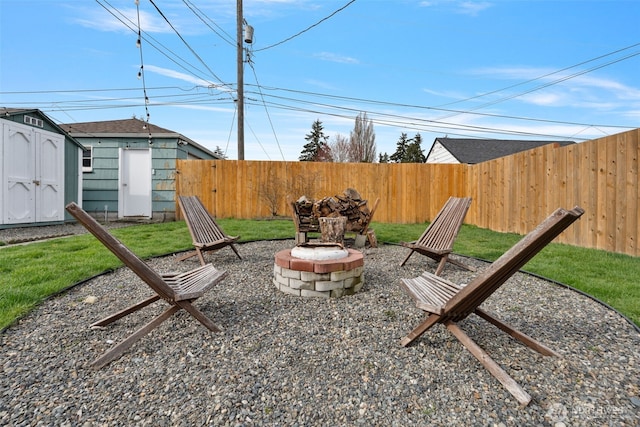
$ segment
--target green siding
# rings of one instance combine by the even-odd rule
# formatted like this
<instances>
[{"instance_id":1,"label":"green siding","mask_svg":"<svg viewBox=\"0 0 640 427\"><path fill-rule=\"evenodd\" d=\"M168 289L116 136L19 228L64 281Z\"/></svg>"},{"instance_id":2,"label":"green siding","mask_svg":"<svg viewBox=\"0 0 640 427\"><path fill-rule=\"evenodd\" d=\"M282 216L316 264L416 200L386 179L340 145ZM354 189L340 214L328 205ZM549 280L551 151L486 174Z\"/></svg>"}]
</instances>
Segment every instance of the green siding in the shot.
<instances>
[{"instance_id":1,"label":"green siding","mask_svg":"<svg viewBox=\"0 0 640 427\"><path fill-rule=\"evenodd\" d=\"M111 214L117 212L118 204L119 152L120 148L149 148L148 139L144 138L128 138L80 137L76 139L84 145L89 145L93 147L93 171L83 174L83 198L85 210L92 212L103 212L106 204ZM179 145L176 138L160 138L154 136L151 148L152 162L152 208L154 219L163 219L175 216L176 159L188 159L189 154L205 159L212 159L211 155L191 145Z\"/></svg>"},{"instance_id":2,"label":"green siding","mask_svg":"<svg viewBox=\"0 0 640 427\"><path fill-rule=\"evenodd\" d=\"M64 177L65 181L64 186L64 202L65 206L71 202L78 202L79 194L81 194L79 181L80 167L79 165L80 161L81 151L78 146L67 138L65 138L65 142ZM64 221L69 221L73 219L71 215L65 211Z\"/></svg>"}]
</instances>

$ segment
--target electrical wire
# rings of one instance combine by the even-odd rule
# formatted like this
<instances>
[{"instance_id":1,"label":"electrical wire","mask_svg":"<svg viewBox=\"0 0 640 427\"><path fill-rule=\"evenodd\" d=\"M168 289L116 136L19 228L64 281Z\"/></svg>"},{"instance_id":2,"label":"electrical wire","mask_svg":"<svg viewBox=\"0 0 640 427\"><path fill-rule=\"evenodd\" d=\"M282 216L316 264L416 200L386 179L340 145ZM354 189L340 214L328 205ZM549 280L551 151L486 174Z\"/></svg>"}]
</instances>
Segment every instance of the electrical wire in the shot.
<instances>
[{"instance_id":1,"label":"electrical wire","mask_svg":"<svg viewBox=\"0 0 640 427\"><path fill-rule=\"evenodd\" d=\"M257 49L256 48L255 52L263 51L277 46L285 43L299 36L317 26L323 22L329 19L338 13L345 9L357 0L352 0L326 17L315 23L303 30L281 41L263 48Z\"/></svg>"},{"instance_id":2,"label":"electrical wire","mask_svg":"<svg viewBox=\"0 0 640 427\"><path fill-rule=\"evenodd\" d=\"M266 103L264 102L264 98L258 80L255 68L252 62L249 62L250 68L252 69L254 77L255 78L257 87L260 93L261 98L263 102L262 103L275 140L281 155L283 161L285 159L284 154L283 154L281 146L274 128Z\"/></svg>"},{"instance_id":3,"label":"electrical wire","mask_svg":"<svg viewBox=\"0 0 640 427\"><path fill-rule=\"evenodd\" d=\"M624 57L602 64L593 67L586 70L580 71L570 75L565 76L542 85L532 88L532 89L489 102L465 111L466 114L473 112L486 107L495 105L502 102L523 96L524 95L543 89L588 73L622 61L636 56L640 55L640 51L632 53ZM454 116L445 116L441 119L453 117Z\"/></svg>"},{"instance_id":4,"label":"electrical wire","mask_svg":"<svg viewBox=\"0 0 640 427\"><path fill-rule=\"evenodd\" d=\"M282 97L274 97L295 105L272 101L257 99L249 97L247 101L247 105L255 105L264 108L265 103L272 108L283 110L324 115L345 119L353 119L354 115L364 111L372 118L375 124L391 127L398 127L426 131L445 131L451 134L453 130L458 131L492 133L511 135L523 135L541 137L551 137L565 140L566 136L551 135L539 133L511 131L499 128L483 127L471 127L471 126L413 117L406 115L396 115L378 112L370 109L354 108L320 103L316 101ZM213 105L217 103L228 104L227 99L212 99L204 96L199 99L188 99L177 101L158 102L156 97L152 105L157 107L162 106L176 106ZM136 102L132 101L128 103L99 105L84 105L66 104L65 111L85 111L103 109L128 108L138 106ZM63 107L63 103L56 103L56 109L50 111L58 111ZM312 108L303 108L300 104L309 104ZM45 106L40 109L45 112L51 110ZM127 98L122 101L132 100L132 98ZM31 101L28 106L34 106ZM589 138L579 138L584 141ZM617 126L618 129L625 126ZM584 125L588 127L593 125Z\"/></svg>"},{"instance_id":5,"label":"electrical wire","mask_svg":"<svg viewBox=\"0 0 640 427\"><path fill-rule=\"evenodd\" d=\"M484 93L471 97L441 105L438 107L443 107L469 101L497 93L534 82L569 70L604 58L636 47L640 46L640 42L611 52L599 56L549 73L521 82L499 89Z\"/></svg>"},{"instance_id":6,"label":"electrical wire","mask_svg":"<svg viewBox=\"0 0 640 427\"><path fill-rule=\"evenodd\" d=\"M576 125L588 127L601 128L619 128L624 126L589 124L571 122L539 119L526 117L520 117L504 115L481 113L476 111L479 107L472 110L456 110L446 109L434 107L429 107L397 103L392 103L388 102L345 97L340 97L322 94L314 94L310 92L294 91L303 94L310 94L316 96L320 96L327 97L333 99L338 99L354 101L377 104L382 105L391 105L421 109L446 112L454 115L461 114L472 114L484 116L504 118L519 120L527 120L540 122L555 123L571 125ZM344 6L322 20L315 24L309 27L304 31L297 34L298 35L303 33L316 26L345 8L353 3L355 0L348 3ZM264 101L264 93L263 89L268 89L262 86L258 85L259 94L263 101L263 106L266 110L266 104ZM593 59L593 60L601 58L637 46L637 44L616 51ZM628 58L637 54L633 54L624 58L600 66L595 68L594 69L601 68L612 63L618 62ZM546 87L551 84L547 84L531 90L526 93L529 93L534 90L538 90L542 88ZM571 67L568 67L564 70L593 61L589 60ZM113 16L113 12L109 10L98 0L96 0L101 6L109 11ZM556 81L556 83L576 76L581 74L569 76L562 80ZM180 105L176 102L174 103L166 103L162 105ZM529 81L518 84L509 87L513 87L525 84ZM289 89L270 88L272 89L289 91ZM131 27L125 23L121 19L117 17L124 24L131 29ZM435 125L439 120L432 120L431 122ZM118 10L114 8L107 2L109 1L103 0L116 11ZM542 76L535 79L530 80L532 81L546 77ZM592 69L580 73L582 74L594 70ZM201 103L207 103L207 100L203 99ZM550 75L562 71L562 70L548 74ZM296 102L292 97L290 102ZM227 87L230 85L220 82ZM167 20L165 16L159 11L163 17ZM151 1L154 6L158 9L156 5ZM95 108L106 108L104 107L92 107ZM161 49L157 49L160 51L164 54L164 53ZM169 23L174 30L175 32L175 28ZM191 101L195 103L197 101L193 100ZM188 44L186 45L192 50ZM303 101L297 100L301 103ZM265 50L265 48L259 50ZM490 93L496 93L496 91ZM357 109L359 111L363 109ZM444 118L440 118L441 121ZM483 95L490 94L488 93ZM290 38L286 40L290 40ZM183 38L183 42L185 42ZM191 71L187 71L191 73Z\"/></svg>"},{"instance_id":7,"label":"electrical wire","mask_svg":"<svg viewBox=\"0 0 640 427\"><path fill-rule=\"evenodd\" d=\"M476 111L488 106L530 93L624 60L640 54L638 51L627 56L556 80L521 93L481 105L469 110L455 110L436 107L423 106L336 96L277 88L267 88L259 84L256 79L258 94L261 100L260 104L266 111L272 130L275 134L265 98L265 90L279 90L295 92L307 96L317 96L335 100L347 100L374 104L379 105L408 107L418 109L445 112L451 115L430 120L391 115L370 111L370 115L377 115L377 122L381 124L393 124L405 126L404 119L409 119L410 126L427 126L435 128L453 128L465 130L469 130L468 126L449 123L442 120L456 115L465 114L559 124L582 126L586 128L594 128L604 133L601 128L624 128L625 126L590 124L493 114L481 113ZM476 99L530 83L587 63L636 47L639 43L562 69L501 89L444 105L446 106ZM196 75L193 70L201 72L198 68L190 64L160 44L163 49L159 48L146 39L156 40L139 30L138 34L141 39L144 33L144 39L150 45L189 73L203 80L208 81ZM300 99L282 97L286 102L305 103L311 103L316 108L320 108L317 112L325 114L322 109L329 109L331 115L347 118L349 113L364 111L360 108L346 109L327 104L315 103ZM156 9L187 47L205 67L224 87L230 88L233 86L223 82L207 65L202 59L189 45L152 0L150 1ZM290 40L310 30L356 2L352 0L336 11L309 27L278 43L256 50L261 51L274 47ZM180 101L176 98L160 105L210 104L214 102L223 102L223 100L203 97ZM235 45L206 23L204 17L212 22L216 27L220 28L189 0L183 0L186 6L214 32L228 43ZM95 1L132 31L136 31L113 12L115 11L124 17L122 13L112 6L107 0L102 0L113 9L110 10L98 0ZM284 108L296 111L309 111L307 109L273 103L274 108ZM167 51L193 69L188 69L167 54ZM110 108L96 104L88 109ZM83 109L75 105L70 111ZM503 132L518 132L495 129L493 130ZM491 131L491 128L481 128L485 131ZM225 33L230 40L232 37ZM334 109L340 113L333 113ZM156 96L153 103L156 105ZM255 68L251 66L256 75ZM536 136L549 136L536 134ZM228 94L233 101L233 96ZM122 106L112 106L117 108Z\"/></svg>"},{"instance_id":8,"label":"electrical wire","mask_svg":"<svg viewBox=\"0 0 640 427\"><path fill-rule=\"evenodd\" d=\"M233 132L235 121L236 123L237 106L237 104L234 104L236 107L234 110L228 137L226 146L224 151L225 157L228 150L230 142L232 132Z\"/></svg>"},{"instance_id":9,"label":"electrical wire","mask_svg":"<svg viewBox=\"0 0 640 427\"><path fill-rule=\"evenodd\" d=\"M159 8L155 3L154 0L149 0L150 2L165 21L172 29L179 38L183 43L192 53L198 60L211 74L213 76L220 82L222 81L209 67L198 54L189 44L180 33L173 25Z\"/></svg>"},{"instance_id":10,"label":"electrical wire","mask_svg":"<svg viewBox=\"0 0 640 427\"><path fill-rule=\"evenodd\" d=\"M230 35L223 29L218 25L196 6L192 2L188 0L183 0L183 2L194 14L197 17L212 31L227 43L234 47L236 46L236 44L231 35ZM219 29L217 30L213 28L207 23L203 17L208 18L206 19ZM224 33L224 36L218 32L218 30Z\"/></svg>"},{"instance_id":11,"label":"electrical wire","mask_svg":"<svg viewBox=\"0 0 640 427\"><path fill-rule=\"evenodd\" d=\"M254 136L255 139L258 144L262 149L266 156L267 156L268 160L271 160L271 158L263 145L253 130L253 129L248 122L246 124L249 129ZM283 159L284 161L284 156Z\"/></svg>"},{"instance_id":12,"label":"electrical wire","mask_svg":"<svg viewBox=\"0 0 640 427\"><path fill-rule=\"evenodd\" d=\"M152 36L142 31L142 39L150 46L186 72L205 82L208 82L210 86L216 86L209 78L202 76L205 73L178 55L158 41ZM127 28L136 34L135 24L129 19L119 10L113 6L106 0L95 0L98 4L120 22ZM105 6L102 2L106 3L109 7ZM125 22L126 19L129 23ZM116 12L120 15L119 17Z\"/></svg>"},{"instance_id":13,"label":"electrical wire","mask_svg":"<svg viewBox=\"0 0 640 427\"><path fill-rule=\"evenodd\" d=\"M426 131L436 131L441 132L445 129L448 133L452 130L480 133L486 133L510 135L542 137L562 140L566 140L567 136L529 132L508 130L496 128L449 123L403 116L395 116L401 120L388 120L381 118L377 118L379 113L372 111L354 108L338 107L333 108L341 108L350 112L350 114L343 113L341 114L325 110L296 107L272 102L268 104L278 109L309 113L317 115L323 115L347 119L353 119L354 114L367 113L371 121L376 124L389 127L400 127L410 129ZM382 114L381 117L394 116L387 114ZM254 100L255 105L262 105L256 100ZM576 138L582 140L588 140L588 138Z\"/></svg>"},{"instance_id":14,"label":"electrical wire","mask_svg":"<svg viewBox=\"0 0 640 427\"><path fill-rule=\"evenodd\" d=\"M419 110L429 110L463 114L468 114L496 118L566 125L581 126L599 128L633 128L633 125L619 125L597 124L535 118L500 114L465 111L394 102L333 95L283 88L260 86L249 84L246 86L257 87L258 91L247 91L248 94L255 94L261 97L272 97L293 102L308 103L312 101L291 97L285 97L266 93L264 91L283 92L329 99L341 102L345 101L365 103L387 107L394 107L411 108ZM15 105L31 105L35 104L42 105L75 105L74 110L91 109L118 108L118 105L98 106L100 105L81 107L82 103L89 103L123 101L130 101L134 98L119 98L109 97L109 99L99 101L94 99L68 101L56 103L49 101L26 101L22 103L19 102ZM49 90L45 91L2 91L0 95L65 94L78 94L100 92L136 91L140 88L106 88L100 89ZM226 98L213 98L210 94L201 96L201 98L185 99L192 94L182 95L154 95L154 103L163 98L167 99L185 97L182 101L161 103L161 105L178 105L187 104L191 102L198 103L224 102ZM177 89L184 92L211 88L203 86L194 86L189 89L181 88L177 86L147 87L155 92L163 90ZM232 84L225 84L226 87L233 89ZM359 111L362 109L352 109L352 111Z\"/></svg>"},{"instance_id":15,"label":"electrical wire","mask_svg":"<svg viewBox=\"0 0 640 427\"><path fill-rule=\"evenodd\" d=\"M489 117L538 122L558 124L585 126L589 126L610 127L615 128L626 127L630 128L634 126L626 126L599 124L598 125L575 122L544 119L489 113L484 113L465 110L456 110L433 107L412 104L398 103L387 101L382 101L336 95L332 95L288 89L262 86L262 89L276 91L280 91L291 92L303 95L308 95L327 98L339 101L360 102L383 106L390 106L406 108L412 108L420 110L427 110L447 112L459 114L468 114ZM276 98L288 99L293 101L306 102L295 98L287 98L266 94ZM441 117L435 120L442 120Z\"/></svg>"},{"instance_id":16,"label":"electrical wire","mask_svg":"<svg viewBox=\"0 0 640 427\"><path fill-rule=\"evenodd\" d=\"M285 110L317 114L323 114L345 119L351 119L361 111L366 111L370 117L375 119L375 123L380 125L439 131L445 130L450 133L454 130L471 132L476 131L510 134L515 133L504 129L484 127L480 129L439 120L412 117L406 114L398 115L357 107L350 108L341 104L322 103L317 100L309 100L296 97L287 97L265 93L264 87L260 85L261 91L249 91L247 100L248 104ZM133 98L111 98L107 100L84 100L61 103L55 103L57 112L63 108L67 111L122 108L137 106ZM178 106L185 105L189 106L202 105L228 104L227 98L217 98L205 95L182 94L178 95L170 94L165 96L154 96L153 106ZM549 121L553 123L598 128L623 128L626 126L599 125L571 122ZM546 121L544 120L518 117L512 116L490 115L488 116L523 120ZM316 94L320 97L327 97L334 100L358 100L358 98L340 97ZM530 132L526 135L560 138L566 138L555 135L537 134ZM387 103L380 101L362 100L362 102L368 101L377 105L387 106ZM47 105L53 105L49 100L40 103L44 105L43 111L48 110ZM421 106L412 106L408 104L399 104L405 107L414 107L418 110L425 108ZM302 91L293 91L285 89L276 89L280 91L286 91L300 94ZM74 90L69 93L78 93L83 91ZM24 105L33 106L33 102L29 102ZM48 93L45 91L38 91L35 93ZM304 104L312 106L305 109ZM253 99L252 94L260 97ZM94 92L98 90L91 90L87 92ZM167 100L162 102L162 98ZM484 115L488 114L474 113Z\"/></svg>"}]
</instances>

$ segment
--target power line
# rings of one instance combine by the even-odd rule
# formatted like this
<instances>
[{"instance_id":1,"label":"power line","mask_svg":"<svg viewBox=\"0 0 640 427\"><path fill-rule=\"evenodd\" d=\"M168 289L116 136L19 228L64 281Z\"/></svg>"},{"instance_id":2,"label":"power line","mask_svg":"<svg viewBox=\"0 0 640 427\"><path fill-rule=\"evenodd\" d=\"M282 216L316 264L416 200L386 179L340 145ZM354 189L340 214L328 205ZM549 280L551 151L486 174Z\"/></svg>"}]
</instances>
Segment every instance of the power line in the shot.
<instances>
[{"instance_id":1,"label":"power line","mask_svg":"<svg viewBox=\"0 0 640 427\"><path fill-rule=\"evenodd\" d=\"M218 25L196 6L192 2L188 0L183 0L183 2L194 14L197 17L210 29L217 35L227 43L231 45L231 46L235 46L237 44L233 41L233 37ZM206 19L219 29L217 30L213 28L205 21L203 17L208 18ZM218 30L225 34L223 36Z\"/></svg>"},{"instance_id":2,"label":"power line","mask_svg":"<svg viewBox=\"0 0 640 427\"><path fill-rule=\"evenodd\" d=\"M505 115L481 113L475 111L485 106L492 105L495 103L503 101L518 96L522 96L523 94L516 95L498 100L470 110L455 110L436 107L423 106L381 101L363 99L359 98L341 97L323 94L314 94L310 92L296 91L291 91L307 95L326 97L330 99L355 101L389 106L397 106L428 110L445 112L451 115L466 114L470 114L490 117L505 118L517 120L520 120L560 124L575 125L589 127L614 127L618 128L622 126L606 125L599 125L553 120L548 120L526 117L520 117ZM567 67L561 70L524 82L510 86L510 88L526 84L532 81L538 80L548 76L595 60L629 49L638 45L637 43L636 45L629 46L591 60L580 63L570 67ZM548 84L530 90L524 93L529 93L536 90L539 90L552 84L554 84L585 73L626 59L637 54L633 54L615 61L612 61L606 64L572 75ZM331 14L317 23L298 33L294 37L303 33L318 25L333 16L353 3L356 0L353 0ZM206 66L202 60L168 21L166 17L158 10L163 17L169 24L192 52L199 58L202 63ZM268 89L263 86L259 85L257 87L261 98L263 99L263 106L266 108L266 104L264 100L265 95L263 89ZM436 120L432 120L431 123L439 123L437 122L452 116L446 116ZM295 102L305 102L307 101L297 100L291 97L288 101ZM486 94L480 95L477 97L484 96L492 93L496 93L499 91L494 91ZM289 89L270 88L270 89L289 91ZM206 103L209 101L203 98L202 103ZM154 2L151 0L152 4L158 9ZM328 104L325 108L331 108ZM291 40L291 37L284 41ZM180 105L176 101L175 105ZM478 97L469 98L470 100ZM196 99L191 101L195 103ZM165 105L170 105L170 103L166 103ZM187 0L183 0L186 4ZM265 50L265 48L259 50ZM220 79L216 75L216 78ZM227 87L231 87L228 84ZM270 124L271 122L270 118L269 116ZM195 14L196 12L192 9ZM99 2L99 0L95 0Z\"/></svg>"},{"instance_id":3,"label":"power line","mask_svg":"<svg viewBox=\"0 0 640 427\"><path fill-rule=\"evenodd\" d=\"M586 70L580 71L570 75L559 78L550 82L533 88L529 90L512 95L480 105L464 112L464 114L468 114L474 111L506 101L546 88L571 79L588 73L595 70L600 69L615 63L640 55L640 51L639 51L606 63L591 68ZM453 116L446 116L445 118L449 118Z\"/></svg>"},{"instance_id":4,"label":"power line","mask_svg":"<svg viewBox=\"0 0 640 427\"><path fill-rule=\"evenodd\" d=\"M475 96L441 105L438 107L443 107L469 101L490 95L524 85L534 82L571 69L621 52L635 47L640 46L640 42L611 52L610 52L588 60L552 72L521 82L503 88L480 94Z\"/></svg>"},{"instance_id":5,"label":"power line","mask_svg":"<svg viewBox=\"0 0 640 427\"><path fill-rule=\"evenodd\" d=\"M304 95L309 95L333 99L342 101L359 102L367 103L384 106L390 106L408 108L413 108L423 110L446 112L460 114L468 114L488 117L540 122L557 124L578 125L582 126L586 125L590 126L609 127L633 127L631 126L621 126L601 124L589 124L574 122L524 117L509 115L504 115L492 113L484 113L466 110L457 110L426 106L412 104L400 103L388 101L383 101L336 95L331 95L314 92L262 86L262 89L277 91L283 91L296 93ZM275 95L266 95L268 96L302 102L309 102L293 98L286 98ZM441 118L436 120L443 120Z\"/></svg>"},{"instance_id":6,"label":"power line","mask_svg":"<svg viewBox=\"0 0 640 427\"><path fill-rule=\"evenodd\" d=\"M159 8L155 3L154 0L149 0L150 2L165 21L172 29L184 44L192 53L196 57L200 63L204 65L207 70L220 82L222 81L209 67L197 53L189 44L180 33L173 25Z\"/></svg>"},{"instance_id":7,"label":"power line","mask_svg":"<svg viewBox=\"0 0 640 427\"><path fill-rule=\"evenodd\" d=\"M319 109L305 109L284 104L270 102L271 107L287 110L310 113L320 115L325 115L342 118L353 118L355 114L365 112L373 123L391 127L400 127L426 131L458 130L460 131L490 133L494 133L510 135L531 136L543 137L548 138L569 139L565 136L538 133L508 130L504 129L460 124L450 123L404 116L394 115L356 108L329 106L328 107L349 112L350 114L343 113L341 114ZM313 102L313 105L322 107L323 106ZM388 116L391 119L383 119ZM392 117L399 120L391 120ZM587 138L577 138L583 140Z\"/></svg>"},{"instance_id":8,"label":"power line","mask_svg":"<svg viewBox=\"0 0 640 427\"><path fill-rule=\"evenodd\" d=\"M264 98L258 80L255 68L252 62L248 62L253 72L254 77L263 102L262 102L266 114L277 145L283 160L285 160L285 158L274 128L266 103L264 102Z\"/></svg>"},{"instance_id":9,"label":"power line","mask_svg":"<svg viewBox=\"0 0 640 427\"><path fill-rule=\"evenodd\" d=\"M487 113L449 109L402 103L325 94L291 89L261 86L247 84L247 86L254 86L260 90L256 92L248 92L263 96L268 96L285 99L296 102L307 103L312 101L295 98L282 97L275 95L265 94L263 90L272 91L281 91L326 98L338 101L363 102L383 106L410 108L462 114L468 114L488 117L557 124L616 128L633 126L598 124L546 119L491 113ZM0 95L65 94L78 94L100 92L135 91L139 88L107 88L103 89L82 89L27 91L1 91ZM186 92L195 90L199 88L210 89L204 86L194 86L189 89L181 88L177 86L159 86L147 88L155 92L162 90L175 89ZM59 102L55 104L74 103L109 102L133 99L131 98L117 98L111 97L106 100L97 100L93 99ZM154 99L191 96L191 94L183 94L181 95L155 95ZM226 97L213 99L208 95L201 95L207 102L213 100L223 101ZM52 101L36 101L35 104L52 104ZM35 102L24 102L26 106ZM175 104L187 103L190 101L183 101ZM231 84L224 84L232 88Z\"/></svg>"},{"instance_id":10,"label":"power line","mask_svg":"<svg viewBox=\"0 0 640 427\"><path fill-rule=\"evenodd\" d=\"M291 40L299 36L317 26L323 22L329 19L338 13L345 9L357 0L352 0L326 17L315 23L303 30L281 41L276 43L260 49L256 49L255 52L263 51L275 47Z\"/></svg>"},{"instance_id":11,"label":"power line","mask_svg":"<svg viewBox=\"0 0 640 427\"><path fill-rule=\"evenodd\" d=\"M279 109L317 114L323 114L343 118L350 118L362 111L367 111L370 117L374 117L377 123L385 126L408 127L413 126L423 130L427 128L436 129L453 129L471 131L475 130L492 131L510 134L514 132L503 129L491 128L474 128L449 122L445 122L440 119L426 119L380 112L359 107L350 108L345 106L292 97L288 97L265 93L264 86L260 86L261 90L256 92L249 92L260 96L260 100L249 97L249 101L264 108L268 105ZM137 106L133 98L111 98L107 100L79 100L67 102L61 102L41 101L44 110L48 109L47 105L56 105L56 112L63 108L68 111L73 111L122 108ZM228 104L226 98L215 98L209 95L193 95L188 93L176 95L155 96L151 105L158 106L203 105L211 105L215 103ZM633 128L633 126L594 124L530 118L474 112L469 114L475 114L483 116L578 126L600 128ZM424 109L428 107L394 103L314 93L279 88L275 90L314 95L341 101L361 102L384 106L401 106L407 108ZM270 98L294 104L285 104L275 101L268 102L265 98ZM301 107L304 103L316 107L312 109ZM109 89L87 90L87 92L104 91ZM533 136L550 136L548 135L528 133ZM81 93L86 91L74 90L69 93ZM48 93L45 91L37 91L33 93ZM32 106L34 102L24 103ZM114 101L123 103L114 105ZM165 102L160 101L164 98Z\"/></svg>"},{"instance_id":12,"label":"power line","mask_svg":"<svg viewBox=\"0 0 640 427\"><path fill-rule=\"evenodd\" d=\"M202 74L203 72L188 61L182 58L146 32L142 31L143 40L157 51L179 67L188 73L203 81L209 82L213 86L215 85L208 78L198 74L198 73ZM120 22L127 28L136 34L135 24L119 10L113 6L106 0L95 0L98 4ZM105 2L109 7L105 6L101 1ZM120 15L119 17L116 12Z\"/></svg>"},{"instance_id":13,"label":"power line","mask_svg":"<svg viewBox=\"0 0 640 427\"><path fill-rule=\"evenodd\" d=\"M256 85L257 90L248 93L258 95L261 101L253 100L264 108L267 103L266 98L278 99L282 101L298 104L310 104L326 109L344 111L348 113L357 113L364 108L348 108L338 104L317 102L317 100L283 96L271 93L267 91L280 91L343 102L371 104L386 107L395 107L410 108L418 110L430 110L453 113L468 114L495 118L597 128L633 128L633 126L600 124L544 119L487 113L429 107L417 105L326 94L281 88L267 87L260 85ZM49 105L55 104L59 108L66 106L69 111L116 108L135 106L135 103L127 104L112 104L116 102L133 102L134 98L127 97L119 98L79 100L61 102L43 101L36 102L36 104ZM215 97L210 94L201 94L183 93L183 94L156 95L151 105L208 105L214 103L228 103L225 97ZM95 89L39 91L0 92L4 95L13 94L27 95L32 94L55 94L66 93L75 94L116 91L131 91L139 89L121 88L112 89ZM187 89L171 86L147 88L155 91L177 89L183 92L190 92L200 88L197 86ZM368 109L370 113L381 117L386 116L396 119L410 119L405 115L396 115L378 112ZM413 119L421 122L442 123L450 125L440 119ZM307 109L288 105L286 109L307 112ZM24 105L33 105L35 102L25 102ZM315 114L322 111L312 110ZM344 115L337 115L341 117L351 117ZM283 104L273 103L279 106Z\"/></svg>"}]
</instances>

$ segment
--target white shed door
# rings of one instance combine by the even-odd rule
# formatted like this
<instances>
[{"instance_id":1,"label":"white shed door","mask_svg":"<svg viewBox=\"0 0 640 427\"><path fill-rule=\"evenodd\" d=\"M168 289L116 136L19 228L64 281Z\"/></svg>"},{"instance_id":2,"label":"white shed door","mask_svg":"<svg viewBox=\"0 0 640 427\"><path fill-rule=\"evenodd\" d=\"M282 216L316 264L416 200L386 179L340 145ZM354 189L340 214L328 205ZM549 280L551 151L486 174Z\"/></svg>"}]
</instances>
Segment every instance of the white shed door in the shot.
<instances>
[{"instance_id":1,"label":"white shed door","mask_svg":"<svg viewBox=\"0 0 640 427\"><path fill-rule=\"evenodd\" d=\"M43 222L64 220L64 138L62 135L46 132L36 133L37 146L36 169L40 174L36 179L36 222Z\"/></svg>"},{"instance_id":2,"label":"white shed door","mask_svg":"<svg viewBox=\"0 0 640 427\"><path fill-rule=\"evenodd\" d=\"M35 166L36 146L33 128L16 124L5 124L3 128L3 166L4 172L3 181L4 193L3 224L31 223L35 221L36 198L34 189L36 179Z\"/></svg>"},{"instance_id":3,"label":"white shed door","mask_svg":"<svg viewBox=\"0 0 640 427\"><path fill-rule=\"evenodd\" d=\"M120 192L119 196L121 217L141 216L150 218L152 215L152 205L151 192L152 188L151 149L122 149L120 152Z\"/></svg>"}]
</instances>

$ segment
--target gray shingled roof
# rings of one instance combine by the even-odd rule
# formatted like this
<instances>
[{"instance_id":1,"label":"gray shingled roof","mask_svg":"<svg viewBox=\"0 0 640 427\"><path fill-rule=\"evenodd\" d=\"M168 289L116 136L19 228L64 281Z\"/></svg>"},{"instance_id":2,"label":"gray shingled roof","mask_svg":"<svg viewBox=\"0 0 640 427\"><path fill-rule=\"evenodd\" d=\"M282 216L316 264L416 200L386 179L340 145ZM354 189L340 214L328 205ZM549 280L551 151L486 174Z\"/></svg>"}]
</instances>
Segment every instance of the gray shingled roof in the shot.
<instances>
[{"instance_id":1,"label":"gray shingled roof","mask_svg":"<svg viewBox=\"0 0 640 427\"><path fill-rule=\"evenodd\" d=\"M101 137L105 138L110 137L146 137L150 133L153 138L175 138L184 141L190 145L203 151L215 158L219 158L215 153L199 144L187 137L177 132L157 126L134 117L130 119L103 121L72 123L60 125L64 130L76 137Z\"/></svg>"},{"instance_id":2,"label":"gray shingled roof","mask_svg":"<svg viewBox=\"0 0 640 427\"><path fill-rule=\"evenodd\" d=\"M435 142L439 142L444 147L461 163L470 164L474 164L532 149L542 146L556 143L562 146L570 145L576 143L573 141L554 141L548 140L544 141L524 140L473 139L455 138L441 137L443 138L436 138Z\"/></svg>"},{"instance_id":3,"label":"gray shingled roof","mask_svg":"<svg viewBox=\"0 0 640 427\"><path fill-rule=\"evenodd\" d=\"M147 134L150 132L156 135L170 135L175 136L180 135L179 133L163 128L136 118L128 119L104 121L85 122L62 124L61 127L70 133L76 134L84 133L92 135L101 134ZM182 137L183 139L188 140L188 138Z\"/></svg>"}]
</instances>

